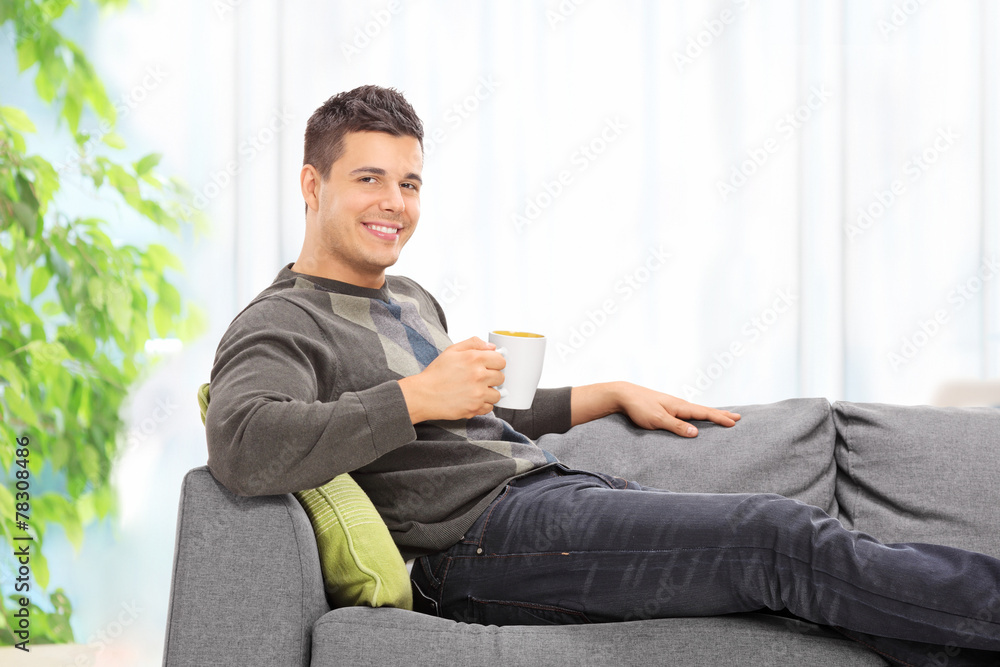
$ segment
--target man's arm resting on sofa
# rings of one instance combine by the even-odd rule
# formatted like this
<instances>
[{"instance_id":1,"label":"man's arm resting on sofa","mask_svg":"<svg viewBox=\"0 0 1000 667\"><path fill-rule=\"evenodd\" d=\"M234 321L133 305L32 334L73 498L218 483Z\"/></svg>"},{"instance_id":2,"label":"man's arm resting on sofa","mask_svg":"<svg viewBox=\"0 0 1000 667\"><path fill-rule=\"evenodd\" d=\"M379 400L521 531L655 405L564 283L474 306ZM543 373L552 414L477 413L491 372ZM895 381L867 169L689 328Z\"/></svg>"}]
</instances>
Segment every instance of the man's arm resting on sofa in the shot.
<instances>
[{"instance_id":1,"label":"man's arm resting on sofa","mask_svg":"<svg viewBox=\"0 0 1000 667\"><path fill-rule=\"evenodd\" d=\"M731 428L740 418L739 414L698 405L670 395L627 382L619 381L574 387L571 396L571 421L574 426L618 412L624 413L639 427L652 430L657 429L668 430L684 437L693 437L697 435L697 428L683 420L706 420Z\"/></svg>"}]
</instances>

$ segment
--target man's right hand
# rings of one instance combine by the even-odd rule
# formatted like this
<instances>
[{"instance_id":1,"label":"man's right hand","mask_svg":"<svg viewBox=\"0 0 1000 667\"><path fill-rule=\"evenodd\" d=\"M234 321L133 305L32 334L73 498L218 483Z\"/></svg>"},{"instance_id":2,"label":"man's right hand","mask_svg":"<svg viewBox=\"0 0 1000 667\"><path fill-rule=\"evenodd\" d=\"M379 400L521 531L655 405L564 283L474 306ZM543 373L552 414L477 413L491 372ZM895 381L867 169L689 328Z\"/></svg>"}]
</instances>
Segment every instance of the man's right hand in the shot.
<instances>
[{"instance_id":1,"label":"man's right hand","mask_svg":"<svg viewBox=\"0 0 1000 667\"><path fill-rule=\"evenodd\" d=\"M503 383L505 377L501 370L507 365L503 357L495 351L496 346L477 337L473 337L448 347L419 374L398 380L406 402L412 423L436 419L449 420L468 418L489 413L501 396L494 387Z\"/></svg>"}]
</instances>

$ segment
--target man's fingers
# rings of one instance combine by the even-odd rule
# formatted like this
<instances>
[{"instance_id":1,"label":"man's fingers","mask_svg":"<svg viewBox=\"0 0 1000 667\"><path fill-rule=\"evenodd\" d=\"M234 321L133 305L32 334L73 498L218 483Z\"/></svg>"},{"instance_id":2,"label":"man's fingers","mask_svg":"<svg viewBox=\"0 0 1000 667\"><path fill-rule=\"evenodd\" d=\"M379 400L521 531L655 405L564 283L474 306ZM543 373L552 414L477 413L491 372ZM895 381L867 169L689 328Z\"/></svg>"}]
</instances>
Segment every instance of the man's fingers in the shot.
<instances>
[{"instance_id":1,"label":"man's fingers","mask_svg":"<svg viewBox=\"0 0 1000 667\"><path fill-rule=\"evenodd\" d=\"M506 359L499 353L492 351L485 351L483 355L484 364L487 369L500 371L506 367Z\"/></svg>"},{"instance_id":2,"label":"man's fingers","mask_svg":"<svg viewBox=\"0 0 1000 667\"><path fill-rule=\"evenodd\" d=\"M689 403L683 408L677 411L677 414L689 419L705 420L710 421L723 426L730 427L734 425L740 418L740 414Z\"/></svg>"},{"instance_id":3,"label":"man's fingers","mask_svg":"<svg viewBox=\"0 0 1000 667\"><path fill-rule=\"evenodd\" d=\"M487 342L475 336L451 345L449 349L452 349L460 351L465 350L491 350L495 349L495 344Z\"/></svg>"},{"instance_id":4,"label":"man's fingers","mask_svg":"<svg viewBox=\"0 0 1000 667\"><path fill-rule=\"evenodd\" d=\"M680 420L675 420L676 422L673 428L674 432L684 437L695 437L698 432L697 428L692 425Z\"/></svg>"}]
</instances>

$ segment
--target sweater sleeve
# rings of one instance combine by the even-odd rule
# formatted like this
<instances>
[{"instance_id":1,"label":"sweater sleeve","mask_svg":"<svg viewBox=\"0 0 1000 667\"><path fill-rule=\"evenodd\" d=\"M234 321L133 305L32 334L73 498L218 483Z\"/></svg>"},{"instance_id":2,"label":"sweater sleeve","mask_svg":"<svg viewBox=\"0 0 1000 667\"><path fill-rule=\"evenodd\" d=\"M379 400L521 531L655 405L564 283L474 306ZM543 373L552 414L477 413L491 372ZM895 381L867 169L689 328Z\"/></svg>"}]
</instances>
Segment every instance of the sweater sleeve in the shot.
<instances>
[{"instance_id":1,"label":"sweater sleeve","mask_svg":"<svg viewBox=\"0 0 1000 667\"><path fill-rule=\"evenodd\" d=\"M247 496L287 493L320 486L339 474L360 468L391 450L413 441L416 437L399 383L391 380L360 391L345 392L330 401L329 392L338 363L321 329L308 313L283 298L268 298L250 307L233 322L220 343L210 381L210 399L206 419L209 470L232 493Z\"/></svg>"},{"instance_id":2,"label":"sweater sleeve","mask_svg":"<svg viewBox=\"0 0 1000 667\"><path fill-rule=\"evenodd\" d=\"M494 414L508 423L517 431L533 439L549 433L565 433L571 426L571 386L554 389L538 388L531 406L528 410L515 410L507 408L494 408Z\"/></svg>"}]
</instances>

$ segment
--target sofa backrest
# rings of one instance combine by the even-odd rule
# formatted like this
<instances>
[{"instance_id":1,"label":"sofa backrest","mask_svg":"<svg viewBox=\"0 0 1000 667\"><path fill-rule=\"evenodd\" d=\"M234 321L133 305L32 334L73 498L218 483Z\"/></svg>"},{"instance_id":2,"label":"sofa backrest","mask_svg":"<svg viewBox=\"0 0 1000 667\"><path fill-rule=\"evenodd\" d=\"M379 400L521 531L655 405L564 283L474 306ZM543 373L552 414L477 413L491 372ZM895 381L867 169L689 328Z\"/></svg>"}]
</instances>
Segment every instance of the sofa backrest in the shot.
<instances>
[{"instance_id":1,"label":"sofa backrest","mask_svg":"<svg viewBox=\"0 0 1000 667\"><path fill-rule=\"evenodd\" d=\"M847 527L868 533L884 542L924 542L956 546L1000 557L1000 408L970 408L890 405L871 403L836 402L832 407L837 431L836 457L838 469L836 496L840 507L840 519Z\"/></svg>"}]
</instances>

